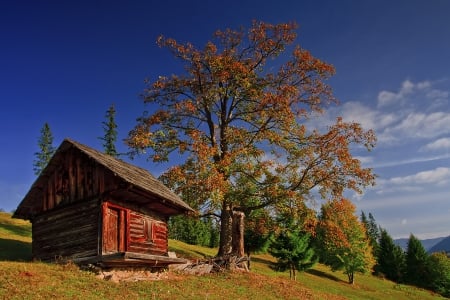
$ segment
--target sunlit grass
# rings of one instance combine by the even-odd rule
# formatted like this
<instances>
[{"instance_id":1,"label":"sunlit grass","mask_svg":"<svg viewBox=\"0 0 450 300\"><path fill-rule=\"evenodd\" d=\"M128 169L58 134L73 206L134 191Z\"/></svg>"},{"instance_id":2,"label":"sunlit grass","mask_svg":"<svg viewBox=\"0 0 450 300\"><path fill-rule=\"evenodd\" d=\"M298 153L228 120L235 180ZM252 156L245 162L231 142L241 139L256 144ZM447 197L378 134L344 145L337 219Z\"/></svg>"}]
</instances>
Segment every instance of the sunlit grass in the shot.
<instances>
[{"instance_id":1,"label":"sunlit grass","mask_svg":"<svg viewBox=\"0 0 450 300\"><path fill-rule=\"evenodd\" d=\"M31 224L30 222L18 219L13 219L10 213L0 212L0 260L8 260L12 261L29 260L31 259Z\"/></svg>"},{"instance_id":2,"label":"sunlit grass","mask_svg":"<svg viewBox=\"0 0 450 300\"><path fill-rule=\"evenodd\" d=\"M79 270L74 264L59 265L36 262L21 262L17 260L27 260L31 254L31 227L29 223L11 218L10 214L0 213L0 251L0 280L0 299L380 299L384 300L393 299L444 299L428 291L405 285L399 285L392 282L369 275L356 274L354 285L348 285L346 276L340 272L331 272L329 268L319 264L307 272L299 273L296 281L289 280L289 272L278 273L269 266L276 260L268 254L252 255L251 272L210 274L201 276L187 275L169 272L169 279L158 281L147 281L115 283L97 279L93 273ZM175 240L169 240L169 249L181 257L196 259L211 257L217 254L217 249L186 244ZM10 248L12 241L24 243Z\"/></svg>"}]
</instances>

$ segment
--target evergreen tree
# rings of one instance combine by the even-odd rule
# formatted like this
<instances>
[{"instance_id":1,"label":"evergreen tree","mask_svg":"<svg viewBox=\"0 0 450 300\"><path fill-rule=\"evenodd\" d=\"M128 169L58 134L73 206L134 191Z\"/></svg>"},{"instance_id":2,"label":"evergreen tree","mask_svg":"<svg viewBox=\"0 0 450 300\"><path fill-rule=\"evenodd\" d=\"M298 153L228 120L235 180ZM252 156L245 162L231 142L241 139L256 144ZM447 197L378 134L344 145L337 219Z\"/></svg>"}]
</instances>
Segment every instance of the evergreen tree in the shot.
<instances>
[{"instance_id":1,"label":"evergreen tree","mask_svg":"<svg viewBox=\"0 0 450 300\"><path fill-rule=\"evenodd\" d=\"M105 116L106 120L101 123L103 124L104 136L98 138L103 141L103 147L105 153L114 157L118 157L119 155L116 150L115 143L117 139L117 125L115 122L115 117L116 111L114 105L112 104L107 111Z\"/></svg>"},{"instance_id":2,"label":"evergreen tree","mask_svg":"<svg viewBox=\"0 0 450 300\"><path fill-rule=\"evenodd\" d=\"M210 234L210 238L209 245L207 245L211 248L215 248L219 246L220 230L219 225L210 218L209 217L208 222L207 222Z\"/></svg>"},{"instance_id":3,"label":"evergreen tree","mask_svg":"<svg viewBox=\"0 0 450 300\"><path fill-rule=\"evenodd\" d=\"M38 144L40 151L34 153L36 159L33 164L34 168L33 169L36 176L38 176L47 165L53 155L55 151L53 144L53 136L49 124L46 122L41 130L41 134L38 141Z\"/></svg>"},{"instance_id":4,"label":"evergreen tree","mask_svg":"<svg viewBox=\"0 0 450 300\"><path fill-rule=\"evenodd\" d=\"M169 238L174 239L190 244L194 245L209 246L211 245L211 226L213 225L201 219L193 218L189 218L185 216L176 216L171 218L170 219L168 224L169 226Z\"/></svg>"},{"instance_id":5,"label":"evergreen tree","mask_svg":"<svg viewBox=\"0 0 450 300\"><path fill-rule=\"evenodd\" d=\"M298 230L285 230L275 238L269 249L270 254L277 258L277 262L275 265L275 269L279 271L284 271L289 269L290 273L290 278L296 280L296 271L303 271L312 267L318 260L314 250L311 245L310 240L310 233L302 233Z\"/></svg>"},{"instance_id":6,"label":"evergreen tree","mask_svg":"<svg viewBox=\"0 0 450 300\"><path fill-rule=\"evenodd\" d=\"M382 229L380 238L379 243L379 250L377 254L377 263L375 267L376 273L382 273L388 279L392 280L396 282L401 282L403 278L403 274L405 270L405 256L404 252L400 246L396 245L391 237L386 230Z\"/></svg>"},{"instance_id":7,"label":"evergreen tree","mask_svg":"<svg viewBox=\"0 0 450 300\"><path fill-rule=\"evenodd\" d=\"M377 257L378 255L379 246L378 242L380 238L380 230L372 214L373 213L369 213L368 218L366 216L363 210L361 213L361 221L363 224L366 230L367 236L369 240L369 242L372 248L372 253L374 257Z\"/></svg>"},{"instance_id":8,"label":"evergreen tree","mask_svg":"<svg viewBox=\"0 0 450 300\"><path fill-rule=\"evenodd\" d=\"M428 255L421 242L412 234L411 234L407 244L406 259L406 268L405 279L406 283L407 283L421 287L425 287L429 284L427 281L429 277L427 265Z\"/></svg>"}]
</instances>

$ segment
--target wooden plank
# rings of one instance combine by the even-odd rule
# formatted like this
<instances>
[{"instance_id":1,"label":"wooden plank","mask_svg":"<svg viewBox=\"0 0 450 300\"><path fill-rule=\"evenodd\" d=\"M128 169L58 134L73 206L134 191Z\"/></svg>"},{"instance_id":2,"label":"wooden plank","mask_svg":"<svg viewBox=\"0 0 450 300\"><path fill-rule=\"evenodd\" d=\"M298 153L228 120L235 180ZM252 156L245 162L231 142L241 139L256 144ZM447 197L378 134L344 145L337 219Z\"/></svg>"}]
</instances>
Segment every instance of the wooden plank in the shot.
<instances>
[{"instance_id":1,"label":"wooden plank","mask_svg":"<svg viewBox=\"0 0 450 300\"><path fill-rule=\"evenodd\" d=\"M33 239L32 243L33 257L43 260L52 260L60 256L85 255L82 253L89 253L90 256L97 254L98 214L99 210L95 208L96 200L82 203L51 211L37 217L33 225Z\"/></svg>"},{"instance_id":2,"label":"wooden plank","mask_svg":"<svg viewBox=\"0 0 450 300\"><path fill-rule=\"evenodd\" d=\"M72 199L76 199L76 169L74 165L74 163L73 150L68 153L67 161L67 165L69 177L69 198Z\"/></svg>"},{"instance_id":3,"label":"wooden plank","mask_svg":"<svg viewBox=\"0 0 450 300\"><path fill-rule=\"evenodd\" d=\"M72 199L73 200L77 199L76 200L84 198L83 197L83 186L82 169L81 158L78 156L76 156L76 188L77 192L76 194L76 198Z\"/></svg>"}]
</instances>

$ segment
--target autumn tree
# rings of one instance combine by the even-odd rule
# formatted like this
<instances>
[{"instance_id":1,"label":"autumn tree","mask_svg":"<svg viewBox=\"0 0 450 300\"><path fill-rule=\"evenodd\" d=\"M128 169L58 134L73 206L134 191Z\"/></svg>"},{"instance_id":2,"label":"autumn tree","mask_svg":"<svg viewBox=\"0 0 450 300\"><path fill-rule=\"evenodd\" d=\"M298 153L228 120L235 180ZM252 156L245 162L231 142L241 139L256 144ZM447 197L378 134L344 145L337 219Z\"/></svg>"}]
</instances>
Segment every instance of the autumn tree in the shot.
<instances>
[{"instance_id":1,"label":"autumn tree","mask_svg":"<svg viewBox=\"0 0 450 300\"><path fill-rule=\"evenodd\" d=\"M244 235L245 239L244 246L245 252L248 258L248 262L247 266L250 270L251 266L251 254L258 252L265 252L267 251L274 233L273 228L274 230L273 220L268 211L264 209L260 209L251 212L247 217Z\"/></svg>"},{"instance_id":2,"label":"autumn tree","mask_svg":"<svg viewBox=\"0 0 450 300\"><path fill-rule=\"evenodd\" d=\"M326 81L335 72L332 66L312 56L310 52L298 46L291 47L296 37L296 23L276 25L255 21L249 29L217 31L212 39L202 48L161 36L157 41L158 45L169 49L173 55L183 63L185 71L178 75L161 76L155 81L149 81L143 97L150 109L140 117L134 129L130 131L127 142L135 154L146 152L152 161L168 161L178 163L166 172L165 176L177 184L173 186L179 194L194 193L204 213L217 214L221 223L219 250L218 255L232 254L232 218L234 210L248 214L253 210L276 205L281 206L287 201L305 202L317 189L322 197L341 195L346 188L358 191L375 181L371 169L362 168L360 163L351 153L352 144L361 144L370 149L375 141L373 131L365 131L357 123L346 123L339 119L324 132L306 127L306 120L321 112L328 104L336 102ZM288 49L293 49L290 54L283 53ZM247 185L242 187L237 182L243 182ZM178 151L177 156L171 154Z\"/></svg>"},{"instance_id":3,"label":"autumn tree","mask_svg":"<svg viewBox=\"0 0 450 300\"><path fill-rule=\"evenodd\" d=\"M372 250L363 225L355 214L355 206L347 199L331 200L323 205L322 205L318 223L317 236L322 261L326 264L330 266L333 271L342 270L347 275L349 283L353 284L355 272L365 273L371 270L375 262L372 254Z\"/></svg>"},{"instance_id":4,"label":"autumn tree","mask_svg":"<svg viewBox=\"0 0 450 300\"><path fill-rule=\"evenodd\" d=\"M38 140L38 146L40 150L39 152L35 152L34 154L36 158L33 164L34 168L33 169L36 176L38 176L47 165L53 155L55 151L53 144L53 136L49 125L46 121L40 132L41 134Z\"/></svg>"},{"instance_id":5,"label":"autumn tree","mask_svg":"<svg viewBox=\"0 0 450 300\"><path fill-rule=\"evenodd\" d=\"M114 105L112 104L107 111L105 116L106 120L102 122L104 132L104 136L98 138L103 141L104 152L105 153L114 157L118 157L119 155L116 149L115 143L117 139L117 125L115 121L115 117L116 111Z\"/></svg>"}]
</instances>

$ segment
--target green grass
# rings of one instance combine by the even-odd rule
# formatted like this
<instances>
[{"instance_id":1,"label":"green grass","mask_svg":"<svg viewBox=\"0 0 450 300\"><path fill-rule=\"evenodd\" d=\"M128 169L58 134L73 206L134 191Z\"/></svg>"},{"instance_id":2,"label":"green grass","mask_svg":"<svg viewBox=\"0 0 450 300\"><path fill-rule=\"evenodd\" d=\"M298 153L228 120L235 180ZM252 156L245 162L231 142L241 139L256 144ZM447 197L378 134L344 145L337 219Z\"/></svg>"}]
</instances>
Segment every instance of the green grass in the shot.
<instances>
[{"instance_id":1,"label":"green grass","mask_svg":"<svg viewBox=\"0 0 450 300\"><path fill-rule=\"evenodd\" d=\"M275 261L273 257L267 254L252 255L251 273L224 273L199 276L190 276L169 272L169 280L114 283L97 279L94 274L80 270L74 265L56 265L29 261L31 256L31 227L29 223L11 218L10 214L0 213L0 299L165 299L384 299L443 299L436 294L410 286L402 285L368 275L355 275L355 285L349 285L346 281L346 276L339 272L331 272L327 266L318 265L308 272L300 273L295 282L290 280L288 272L278 273L270 268L270 264ZM170 251L175 251L179 257L201 258L214 256L218 250L183 243L178 241L169 240Z\"/></svg>"},{"instance_id":2,"label":"green grass","mask_svg":"<svg viewBox=\"0 0 450 300\"><path fill-rule=\"evenodd\" d=\"M0 261L6 260L13 261L31 260L31 224L25 220L11 219L11 214L3 212L0 212Z\"/></svg>"}]
</instances>

